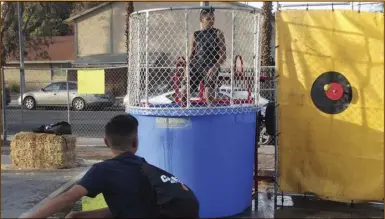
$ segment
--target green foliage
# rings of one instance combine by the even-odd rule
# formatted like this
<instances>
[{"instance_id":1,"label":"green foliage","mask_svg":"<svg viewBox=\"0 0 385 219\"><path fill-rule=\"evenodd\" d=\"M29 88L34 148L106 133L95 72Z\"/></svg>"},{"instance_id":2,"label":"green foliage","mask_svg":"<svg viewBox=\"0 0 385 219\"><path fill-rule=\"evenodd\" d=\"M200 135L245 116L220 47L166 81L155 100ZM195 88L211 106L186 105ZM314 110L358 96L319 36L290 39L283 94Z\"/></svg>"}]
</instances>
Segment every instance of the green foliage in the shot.
<instances>
[{"instance_id":1,"label":"green foliage","mask_svg":"<svg viewBox=\"0 0 385 219\"><path fill-rule=\"evenodd\" d=\"M19 84L15 82L12 82L8 84L8 89L9 87L10 92L15 93L19 93L20 91L20 86Z\"/></svg>"},{"instance_id":2,"label":"green foliage","mask_svg":"<svg viewBox=\"0 0 385 219\"><path fill-rule=\"evenodd\" d=\"M36 53L35 55L39 58L49 58L42 48L47 47L53 43L52 36L64 36L72 34L72 27L62 22L74 14L79 13L85 10L103 3L104 2L50 2L22 2L22 30L24 37L24 47L33 49ZM18 21L17 2L9 2L2 2L1 13L1 36L2 50L1 59L3 66L8 57L12 56L18 59L19 55ZM28 57L27 50L26 48L24 56Z\"/></svg>"},{"instance_id":3,"label":"green foliage","mask_svg":"<svg viewBox=\"0 0 385 219\"><path fill-rule=\"evenodd\" d=\"M22 30L24 37L24 44L25 48L31 48L35 50L38 57L47 57L47 54L41 50L42 46L48 46L52 43L51 36L69 35L70 29L67 25L63 23L63 20L69 17L71 9L72 2L22 2ZM2 2L1 13L1 20L2 24L1 29L2 57L2 64L4 64L7 57L11 56L18 57L19 55L18 21L17 2ZM27 52L24 56L28 56Z\"/></svg>"},{"instance_id":4,"label":"green foliage","mask_svg":"<svg viewBox=\"0 0 385 219\"><path fill-rule=\"evenodd\" d=\"M97 6L105 2L101 2L97 1L98 2L72 2L71 15L72 16L76 15L86 10Z\"/></svg>"}]
</instances>

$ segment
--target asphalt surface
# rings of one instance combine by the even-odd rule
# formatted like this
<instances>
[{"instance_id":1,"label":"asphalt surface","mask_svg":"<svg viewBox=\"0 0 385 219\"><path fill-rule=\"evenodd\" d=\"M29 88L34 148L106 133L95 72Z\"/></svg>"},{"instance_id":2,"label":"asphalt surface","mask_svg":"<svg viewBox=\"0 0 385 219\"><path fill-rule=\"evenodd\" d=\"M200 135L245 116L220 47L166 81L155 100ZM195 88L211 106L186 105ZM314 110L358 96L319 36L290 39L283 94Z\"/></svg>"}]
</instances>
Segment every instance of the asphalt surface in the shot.
<instances>
[{"instance_id":1,"label":"asphalt surface","mask_svg":"<svg viewBox=\"0 0 385 219\"><path fill-rule=\"evenodd\" d=\"M42 109L32 110L23 110L23 120L20 115L22 114L20 109L11 109L7 108L5 113L6 119L6 125L7 135L13 135L21 131L30 131L42 125L47 125L58 122L63 121L68 121L68 114L67 110L46 110ZM98 138L102 138L104 135L104 126L111 117L124 113L123 109L121 111L70 111L69 116L73 134L79 137Z\"/></svg>"}]
</instances>

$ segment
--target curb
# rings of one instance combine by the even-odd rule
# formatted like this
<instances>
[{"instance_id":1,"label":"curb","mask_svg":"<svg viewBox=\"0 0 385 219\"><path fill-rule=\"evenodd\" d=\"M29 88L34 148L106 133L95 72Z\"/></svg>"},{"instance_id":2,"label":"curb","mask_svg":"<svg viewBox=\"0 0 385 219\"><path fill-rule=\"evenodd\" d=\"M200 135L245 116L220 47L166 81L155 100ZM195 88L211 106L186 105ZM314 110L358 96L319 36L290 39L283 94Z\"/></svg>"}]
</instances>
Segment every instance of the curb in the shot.
<instances>
[{"instance_id":1,"label":"curb","mask_svg":"<svg viewBox=\"0 0 385 219\"><path fill-rule=\"evenodd\" d=\"M86 168L86 169L71 179L63 185L49 195L29 210L21 214L18 218L23 218L29 214L36 211L39 208L44 205L47 201L56 197L65 191L70 187L76 183L89 169L89 167Z\"/></svg>"},{"instance_id":2,"label":"curb","mask_svg":"<svg viewBox=\"0 0 385 219\"><path fill-rule=\"evenodd\" d=\"M76 147L80 147L85 148L85 147L96 148L109 148L107 146L103 145L76 145Z\"/></svg>"}]
</instances>

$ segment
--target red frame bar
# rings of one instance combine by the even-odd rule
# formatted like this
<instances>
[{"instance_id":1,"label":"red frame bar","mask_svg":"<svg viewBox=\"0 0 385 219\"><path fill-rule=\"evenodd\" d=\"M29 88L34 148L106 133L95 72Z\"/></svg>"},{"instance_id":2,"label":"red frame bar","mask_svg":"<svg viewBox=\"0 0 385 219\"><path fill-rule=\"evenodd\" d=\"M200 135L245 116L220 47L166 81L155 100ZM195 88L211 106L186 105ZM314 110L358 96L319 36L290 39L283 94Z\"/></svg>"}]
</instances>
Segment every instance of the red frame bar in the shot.
<instances>
[{"instance_id":1,"label":"red frame bar","mask_svg":"<svg viewBox=\"0 0 385 219\"><path fill-rule=\"evenodd\" d=\"M243 66L244 64L242 56L238 55L236 55L234 61L234 67L233 65L235 76L236 78L240 78L246 81L248 86L247 85L248 96L246 101L244 100L234 100L234 103L237 104L246 103L250 104L254 100L251 96L251 83L254 78L255 77L245 76L244 73L244 68ZM184 74L186 74L186 64L187 66L186 59L182 56L178 57L176 63L176 67L174 75L172 79L174 83L175 97L175 101L177 104L180 100L179 89L180 76L179 78L179 69L181 66L184 67ZM193 101L189 100L193 103L196 103L201 104L206 102L206 101L203 96L204 90L203 82L201 80L199 87L199 100L197 101ZM236 64L237 60L241 60L241 71L236 71ZM230 102L229 100L223 99L219 99L218 97L217 102L220 103L225 104L229 104ZM265 76L260 76L260 81L262 82L273 79Z\"/></svg>"},{"instance_id":2,"label":"red frame bar","mask_svg":"<svg viewBox=\"0 0 385 219\"><path fill-rule=\"evenodd\" d=\"M173 78L175 94L175 101L178 102L179 102L179 71L180 63L184 68L184 73L186 73L186 61L184 57L182 56L180 57L178 57L176 63L176 67L175 72Z\"/></svg>"}]
</instances>

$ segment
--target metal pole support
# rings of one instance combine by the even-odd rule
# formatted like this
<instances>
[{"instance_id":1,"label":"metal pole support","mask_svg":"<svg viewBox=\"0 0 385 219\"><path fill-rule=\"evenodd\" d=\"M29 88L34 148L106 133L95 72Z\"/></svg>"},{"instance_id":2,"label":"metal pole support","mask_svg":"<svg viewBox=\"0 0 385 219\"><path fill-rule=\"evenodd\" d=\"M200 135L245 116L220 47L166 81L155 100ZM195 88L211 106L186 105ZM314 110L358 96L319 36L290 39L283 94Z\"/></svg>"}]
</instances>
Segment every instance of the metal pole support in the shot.
<instances>
[{"instance_id":1,"label":"metal pole support","mask_svg":"<svg viewBox=\"0 0 385 219\"><path fill-rule=\"evenodd\" d=\"M17 2L18 10L18 31L20 58L20 86L21 106L20 108L21 112L21 126L23 130L24 122L23 108L24 90L24 85L25 87L24 78L24 41L22 31L22 21L23 23L22 14L22 2Z\"/></svg>"},{"instance_id":2,"label":"metal pole support","mask_svg":"<svg viewBox=\"0 0 385 219\"><path fill-rule=\"evenodd\" d=\"M5 82L4 67L2 67L1 70L1 80L2 98L2 122L1 126L2 128L3 142L7 141L7 137L6 120L6 106L7 98Z\"/></svg>"}]
</instances>

